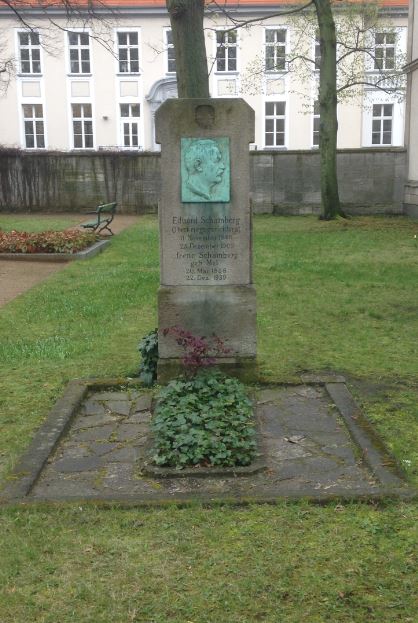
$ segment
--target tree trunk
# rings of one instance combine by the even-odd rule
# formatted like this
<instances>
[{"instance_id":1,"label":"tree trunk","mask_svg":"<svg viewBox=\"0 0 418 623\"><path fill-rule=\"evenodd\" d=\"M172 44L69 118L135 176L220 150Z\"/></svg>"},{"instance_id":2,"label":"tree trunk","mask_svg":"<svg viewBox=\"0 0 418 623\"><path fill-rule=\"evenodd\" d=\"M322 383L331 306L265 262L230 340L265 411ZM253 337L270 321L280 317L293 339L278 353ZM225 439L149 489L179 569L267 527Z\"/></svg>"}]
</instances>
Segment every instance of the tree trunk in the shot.
<instances>
[{"instance_id":1,"label":"tree trunk","mask_svg":"<svg viewBox=\"0 0 418 623\"><path fill-rule=\"evenodd\" d=\"M320 173L321 183L322 218L329 221L339 215L344 216L340 205L337 175L337 132L338 128L337 115L336 51L336 36L335 27L330 0L314 0L318 20L321 52L319 97L320 109L320 136L319 140L321 171Z\"/></svg>"},{"instance_id":2,"label":"tree trunk","mask_svg":"<svg viewBox=\"0 0 418 623\"><path fill-rule=\"evenodd\" d=\"M178 94L179 98L209 98L209 85L207 61L203 25L204 10L205 0L165 0L170 17L176 60Z\"/></svg>"}]
</instances>

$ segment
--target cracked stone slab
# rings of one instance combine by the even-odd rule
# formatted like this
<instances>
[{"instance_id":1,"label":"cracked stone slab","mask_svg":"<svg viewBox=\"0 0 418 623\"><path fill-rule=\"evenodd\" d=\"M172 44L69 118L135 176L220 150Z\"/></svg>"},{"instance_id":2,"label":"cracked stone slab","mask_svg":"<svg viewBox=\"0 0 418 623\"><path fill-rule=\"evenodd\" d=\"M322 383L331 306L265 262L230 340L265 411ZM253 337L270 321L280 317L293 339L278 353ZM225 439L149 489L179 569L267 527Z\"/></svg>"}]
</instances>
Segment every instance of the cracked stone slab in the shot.
<instances>
[{"instance_id":1,"label":"cracked stone slab","mask_svg":"<svg viewBox=\"0 0 418 623\"><path fill-rule=\"evenodd\" d=\"M82 413L89 416L100 415L105 415L106 411L102 403L98 402L97 399L91 398L85 402L83 406Z\"/></svg>"},{"instance_id":2,"label":"cracked stone slab","mask_svg":"<svg viewBox=\"0 0 418 623\"><path fill-rule=\"evenodd\" d=\"M60 449L61 457L64 458L75 459L88 457L92 454L88 445L84 446L84 445L72 445L70 446L66 446Z\"/></svg>"},{"instance_id":3,"label":"cracked stone slab","mask_svg":"<svg viewBox=\"0 0 418 623\"><path fill-rule=\"evenodd\" d=\"M129 397L128 393L119 391L104 391L102 392L98 392L94 394L94 399L102 401L128 401Z\"/></svg>"},{"instance_id":4,"label":"cracked stone slab","mask_svg":"<svg viewBox=\"0 0 418 623\"><path fill-rule=\"evenodd\" d=\"M107 424L116 424L120 419L116 416L106 413L102 415L90 415L86 417L77 418L73 425L74 430L82 429L86 429L96 427L100 427Z\"/></svg>"},{"instance_id":5,"label":"cracked stone slab","mask_svg":"<svg viewBox=\"0 0 418 623\"><path fill-rule=\"evenodd\" d=\"M102 479L103 487L112 489L113 490L129 489L131 483L133 479L134 466L130 463L118 462L113 463L109 463L106 468L106 471Z\"/></svg>"},{"instance_id":6,"label":"cracked stone slab","mask_svg":"<svg viewBox=\"0 0 418 623\"><path fill-rule=\"evenodd\" d=\"M107 454L114 450L118 447L118 443L114 442L110 442L106 443L91 443L90 446L91 452L92 452L98 456L102 456Z\"/></svg>"},{"instance_id":7,"label":"cracked stone slab","mask_svg":"<svg viewBox=\"0 0 418 623\"><path fill-rule=\"evenodd\" d=\"M90 428L86 430L79 430L75 431L71 436L71 440L74 442L97 441L102 440L107 440L115 430L115 425L104 425L99 427Z\"/></svg>"},{"instance_id":8,"label":"cracked stone slab","mask_svg":"<svg viewBox=\"0 0 418 623\"><path fill-rule=\"evenodd\" d=\"M312 450L298 445L289 443L283 439L266 439L264 436L264 441L268 448L268 453L271 458L277 460L291 460L291 459L307 457L312 455Z\"/></svg>"},{"instance_id":9,"label":"cracked stone slab","mask_svg":"<svg viewBox=\"0 0 418 623\"><path fill-rule=\"evenodd\" d=\"M64 458L53 463L54 470L65 473L82 472L87 472L95 470L103 466L104 462L102 457L94 456L90 456L86 457Z\"/></svg>"},{"instance_id":10,"label":"cracked stone slab","mask_svg":"<svg viewBox=\"0 0 418 623\"><path fill-rule=\"evenodd\" d=\"M137 423L146 424L150 422L151 418L151 413L148 411L143 411L139 412L136 412L131 415L126 421L126 422L131 423Z\"/></svg>"},{"instance_id":11,"label":"cracked stone slab","mask_svg":"<svg viewBox=\"0 0 418 623\"><path fill-rule=\"evenodd\" d=\"M113 462L124 462L133 463L137 460L141 453L138 447L130 446L125 447L113 450L110 454L106 457L108 461Z\"/></svg>"},{"instance_id":12,"label":"cracked stone slab","mask_svg":"<svg viewBox=\"0 0 418 623\"><path fill-rule=\"evenodd\" d=\"M118 428L116 432L116 437L117 441L125 441L134 440L138 437L142 436L144 433L144 428L139 424L129 423L121 424Z\"/></svg>"},{"instance_id":13,"label":"cracked stone slab","mask_svg":"<svg viewBox=\"0 0 418 623\"><path fill-rule=\"evenodd\" d=\"M137 399L134 404L134 412L149 411L151 410L152 398L153 397L149 394L145 394L137 398Z\"/></svg>"},{"instance_id":14,"label":"cracked stone slab","mask_svg":"<svg viewBox=\"0 0 418 623\"><path fill-rule=\"evenodd\" d=\"M107 412L115 413L119 415L128 416L130 413L131 407L131 403L127 400L109 400L105 402Z\"/></svg>"},{"instance_id":15,"label":"cracked stone slab","mask_svg":"<svg viewBox=\"0 0 418 623\"><path fill-rule=\"evenodd\" d=\"M69 404L68 408L59 403L40 439L35 441L34 448L21 463L29 473L9 497L15 499L23 496L26 500L93 499L114 500L129 499L143 502L228 499L269 500L284 496L299 496L329 499L333 495L363 496L377 495L384 490L382 482L397 483L400 496L406 488L396 475L387 475L388 456L380 456L378 448L370 450L371 439L363 432L357 432L359 412L345 386L337 383L271 387L260 390L256 407L267 468L238 478L228 474L214 476L208 469L208 476L201 477L191 472L180 478L159 478L157 474L150 476L145 469L149 461L152 393L125 387L119 392L113 389L116 383L109 383L110 390L105 390L82 380L68 390ZM358 447L351 442L357 436ZM37 463L37 451L42 460Z\"/></svg>"}]
</instances>

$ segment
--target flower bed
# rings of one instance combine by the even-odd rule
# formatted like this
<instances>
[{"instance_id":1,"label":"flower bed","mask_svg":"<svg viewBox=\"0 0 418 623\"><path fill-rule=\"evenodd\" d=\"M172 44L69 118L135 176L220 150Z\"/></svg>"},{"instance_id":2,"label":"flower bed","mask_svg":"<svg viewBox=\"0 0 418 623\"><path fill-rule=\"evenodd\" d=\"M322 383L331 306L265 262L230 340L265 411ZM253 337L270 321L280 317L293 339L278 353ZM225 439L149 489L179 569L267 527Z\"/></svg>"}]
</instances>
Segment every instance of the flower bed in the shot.
<instances>
[{"instance_id":1,"label":"flower bed","mask_svg":"<svg viewBox=\"0 0 418 623\"><path fill-rule=\"evenodd\" d=\"M9 232L0 231L0 253L38 254L39 253L58 253L73 254L88 248L100 239L99 235L89 232L84 232L77 229L68 229L63 231L47 231L38 233L13 231Z\"/></svg>"}]
</instances>

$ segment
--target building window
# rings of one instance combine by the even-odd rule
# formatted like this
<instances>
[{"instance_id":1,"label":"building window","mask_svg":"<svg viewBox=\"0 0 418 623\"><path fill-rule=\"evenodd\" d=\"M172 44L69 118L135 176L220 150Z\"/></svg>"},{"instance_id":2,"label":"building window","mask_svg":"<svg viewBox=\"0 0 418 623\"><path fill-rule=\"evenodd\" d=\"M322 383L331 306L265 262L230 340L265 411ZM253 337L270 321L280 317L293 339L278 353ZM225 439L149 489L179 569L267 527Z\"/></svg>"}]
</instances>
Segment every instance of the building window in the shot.
<instances>
[{"instance_id":1,"label":"building window","mask_svg":"<svg viewBox=\"0 0 418 623\"><path fill-rule=\"evenodd\" d=\"M374 68L380 70L392 70L395 66L395 49L396 37L394 33L375 33L375 47Z\"/></svg>"},{"instance_id":2,"label":"building window","mask_svg":"<svg viewBox=\"0 0 418 623\"><path fill-rule=\"evenodd\" d=\"M90 53L89 34L85 32L69 32L68 37L70 61L70 74L88 74L91 72L90 61Z\"/></svg>"},{"instance_id":3,"label":"building window","mask_svg":"<svg viewBox=\"0 0 418 623\"><path fill-rule=\"evenodd\" d=\"M320 111L319 100L314 101L313 120L313 128L312 145L315 147L319 146L320 124Z\"/></svg>"},{"instance_id":4,"label":"building window","mask_svg":"<svg viewBox=\"0 0 418 623\"><path fill-rule=\"evenodd\" d=\"M165 43L167 55L167 73L176 73L176 63L174 46L173 39L172 31L173 30L169 29L165 31Z\"/></svg>"},{"instance_id":5,"label":"building window","mask_svg":"<svg viewBox=\"0 0 418 623\"><path fill-rule=\"evenodd\" d=\"M372 145L391 145L392 143L393 110L393 104L374 104L373 107L372 132Z\"/></svg>"},{"instance_id":6,"label":"building window","mask_svg":"<svg viewBox=\"0 0 418 623\"><path fill-rule=\"evenodd\" d=\"M92 109L91 104L72 104L73 135L74 149L84 149L93 148L93 132Z\"/></svg>"},{"instance_id":7,"label":"building window","mask_svg":"<svg viewBox=\"0 0 418 623\"><path fill-rule=\"evenodd\" d=\"M118 47L119 73L139 73L139 41L138 32L117 32Z\"/></svg>"},{"instance_id":8,"label":"building window","mask_svg":"<svg viewBox=\"0 0 418 623\"><path fill-rule=\"evenodd\" d=\"M43 108L41 104L25 104L23 107L24 129L25 135L25 147L28 149L38 149L45 148L44 124L43 115Z\"/></svg>"},{"instance_id":9,"label":"building window","mask_svg":"<svg viewBox=\"0 0 418 623\"><path fill-rule=\"evenodd\" d=\"M123 147L139 148L139 128L140 108L140 104L133 103L131 104L120 104L120 111L122 135Z\"/></svg>"},{"instance_id":10,"label":"building window","mask_svg":"<svg viewBox=\"0 0 418 623\"><path fill-rule=\"evenodd\" d=\"M265 145L272 147L281 147L285 145L285 118L286 102L265 102Z\"/></svg>"},{"instance_id":11,"label":"building window","mask_svg":"<svg viewBox=\"0 0 418 623\"><path fill-rule=\"evenodd\" d=\"M285 70L286 46L286 29L265 29L265 71L280 71Z\"/></svg>"},{"instance_id":12,"label":"building window","mask_svg":"<svg viewBox=\"0 0 418 623\"><path fill-rule=\"evenodd\" d=\"M237 71L237 35L236 31L216 31L216 42L217 46L216 51L216 71L221 72L233 72Z\"/></svg>"},{"instance_id":13,"label":"building window","mask_svg":"<svg viewBox=\"0 0 418 623\"><path fill-rule=\"evenodd\" d=\"M41 74L40 48L40 41L39 34L35 32L18 32L19 44L20 72L26 74Z\"/></svg>"}]
</instances>

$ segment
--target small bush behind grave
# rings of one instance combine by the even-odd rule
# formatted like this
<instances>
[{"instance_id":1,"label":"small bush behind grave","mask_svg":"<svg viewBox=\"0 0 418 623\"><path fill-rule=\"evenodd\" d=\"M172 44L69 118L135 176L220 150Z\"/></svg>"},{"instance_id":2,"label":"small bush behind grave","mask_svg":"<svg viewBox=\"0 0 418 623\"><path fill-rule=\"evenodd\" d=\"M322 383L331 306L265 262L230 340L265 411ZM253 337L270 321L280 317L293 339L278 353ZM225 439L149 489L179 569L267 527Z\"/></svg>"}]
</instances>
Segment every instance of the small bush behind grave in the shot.
<instances>
[{"instance_id":1,"label":"small bush behind grave","mask_svg":"<svg viewBox=\"0 0 418 623\"><path fill-rule=\"evenodd\" d=\"M154 329L144 336L138 345L138 349L140 352L142 358L139 369L139 377L140 379L146 387L150 387L155 383L157 376L158 348L158 329Z\"/></svg>"},{"instance_id":2,"label":"small bush behind grave","mask_svg":"<svg viewBox=\"0 0 418 623\"><path fill-rule=\"evenodd\" d=\"M25 253L29 254L40 253L75 253L85 249L92 245L100 238L97 234L90 232L85 232L74 229L68 229L64 231L46 231L38 233L13 231L9 232L0 231L0 253Z\"/></svg>"},{"instance_id":3,"label":"small bush behind grave","mask_svg":"<svg viewBox=\"0 0 418 623\"><path fill-rule=\"evenodd\" d=\"M180 378L172 381L160 391L152 427L155 438L153 460L157 465L181 468L194 465L209 466L242 466L249 465L255 457L256 445L254 424L252 420L252 403L245 393L244 387L237 379L224 376L218 371L199 371L193 378L185 379Z\"/></svg>"}]
</instances>

